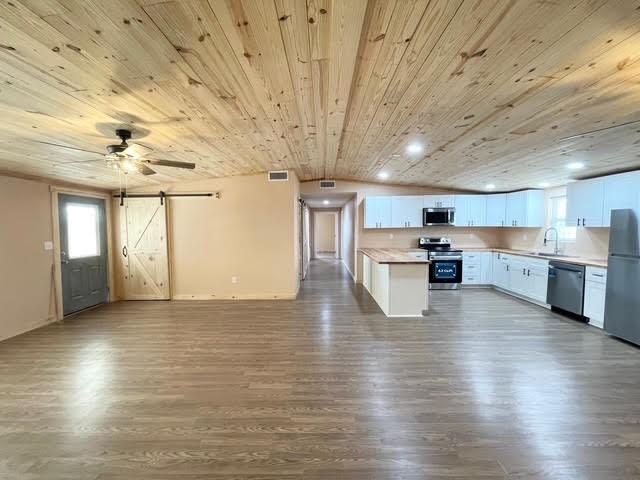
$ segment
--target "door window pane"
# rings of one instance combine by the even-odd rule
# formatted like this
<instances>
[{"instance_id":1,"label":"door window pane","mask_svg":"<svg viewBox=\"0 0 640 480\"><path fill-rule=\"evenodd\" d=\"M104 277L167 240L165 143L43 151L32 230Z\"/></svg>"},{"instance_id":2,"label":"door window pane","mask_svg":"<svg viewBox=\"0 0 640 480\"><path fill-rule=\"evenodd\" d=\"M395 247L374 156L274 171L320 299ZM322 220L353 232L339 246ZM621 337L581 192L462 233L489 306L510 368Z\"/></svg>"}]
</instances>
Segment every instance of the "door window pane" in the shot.
<instances>
[{"instance_id":1,"label":"door window pane","mask_svg":"<svg viewBox=\"0 0 640 480\"><path fill-rule=\"evenodd\" d=\"M71 259L78 258L100 256L99 231L99 214L98 207L94 205L76 204L68 204L66 208L67 212L68 257Z\"/></svg>"}]
</instances>

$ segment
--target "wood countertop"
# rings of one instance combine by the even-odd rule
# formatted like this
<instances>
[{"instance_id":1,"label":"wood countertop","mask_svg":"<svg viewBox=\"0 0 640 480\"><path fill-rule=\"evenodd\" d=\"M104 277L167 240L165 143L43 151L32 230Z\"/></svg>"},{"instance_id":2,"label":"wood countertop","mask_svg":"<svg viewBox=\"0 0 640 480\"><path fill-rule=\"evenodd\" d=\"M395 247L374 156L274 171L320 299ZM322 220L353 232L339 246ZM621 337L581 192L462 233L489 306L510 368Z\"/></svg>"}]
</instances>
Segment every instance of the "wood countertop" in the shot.
<instances>
[{"instance_id":1,"label":"wood countertop","mask_svg":"<svg viewBox=\"0 0 640 480\"><path fill-rule=\"evenodd\" d=\"M430 261L414 257L408 253L412 251L421 251L418 249L404 249L382 248L362 248L358 251L367 256L376 263L383 264L429 264Z\"/></svg>"},{"instance_id":2,"label":"wood countertop","mask_svg":"<svg viewBox=\"0 0 640 480\"><path fill-rule=\"evenodd\" d=\"M579 265L603 268L607 268L607 259L592 259L581 257L549 256L543 254L539 255L535 254L530 251L499 248L462 248L463 252L493 252L509 254L534 258L538 258L548 260L552 260Z\"/></svg>"}]
</instances>

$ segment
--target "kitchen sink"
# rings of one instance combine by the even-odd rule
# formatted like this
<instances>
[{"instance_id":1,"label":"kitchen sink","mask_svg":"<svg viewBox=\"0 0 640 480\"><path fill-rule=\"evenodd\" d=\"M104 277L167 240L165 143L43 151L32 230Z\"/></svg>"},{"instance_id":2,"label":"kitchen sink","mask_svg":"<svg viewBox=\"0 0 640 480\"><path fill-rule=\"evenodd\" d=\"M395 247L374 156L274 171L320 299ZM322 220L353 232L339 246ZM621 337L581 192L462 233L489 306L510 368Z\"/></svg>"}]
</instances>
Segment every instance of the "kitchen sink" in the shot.
<instances>
[{"instance_id":1,"label":"kitchen sink","mask_svg":"<svg viewBox=\"0 0 640 480\"><path fill-rule=\"evenodd\" d=\"M530 255L542 256L547 257L555 257L574 258L578 258L578 256L569 255L552 253L536 252L526 252Z\"/></svg>"}]
</instances>

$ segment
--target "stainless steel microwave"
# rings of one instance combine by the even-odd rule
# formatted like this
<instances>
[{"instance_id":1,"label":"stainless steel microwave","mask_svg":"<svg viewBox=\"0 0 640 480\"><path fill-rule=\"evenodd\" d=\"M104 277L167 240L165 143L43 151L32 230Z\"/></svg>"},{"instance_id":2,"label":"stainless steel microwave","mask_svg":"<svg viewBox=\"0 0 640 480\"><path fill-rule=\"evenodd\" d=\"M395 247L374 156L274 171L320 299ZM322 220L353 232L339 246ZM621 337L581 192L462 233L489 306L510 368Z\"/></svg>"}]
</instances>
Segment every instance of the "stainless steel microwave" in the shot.
<instances>
[{"instance_id":1,"label":"stainless steel microwave","mask_svg":"<svg viewBox=\"0 0 640 480\"><path fill-rule=\"evenodd\" d=\"M449 225L451 226L455 225L455 208L423 208L423 226Z\"/></svg>"}]
</instances>

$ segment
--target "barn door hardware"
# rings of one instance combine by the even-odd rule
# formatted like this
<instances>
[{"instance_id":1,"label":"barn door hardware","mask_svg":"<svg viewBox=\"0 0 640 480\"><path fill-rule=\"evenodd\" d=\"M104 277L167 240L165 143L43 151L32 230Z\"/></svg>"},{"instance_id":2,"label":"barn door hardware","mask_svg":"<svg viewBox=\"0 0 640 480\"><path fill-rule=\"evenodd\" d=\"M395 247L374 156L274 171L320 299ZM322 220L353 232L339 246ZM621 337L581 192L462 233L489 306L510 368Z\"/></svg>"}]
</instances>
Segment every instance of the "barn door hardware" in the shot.
<instances>
[{"instance_id":1,"label":"barn door hardware","mask_svg":"<svg viewBox=\"0 0 640 480\"><path fill-rule=\"evenodd\" d=\"M124 206L124 198L160 198L160 204L164 206L164 199L170 197L214 197L218 199L220 198L220 192L210 193L166 193L162 191L156 194L131 194L123 191L118 194L113 195L114 198L120 198L120 206Z\"/></svg>"}]
</instances>

